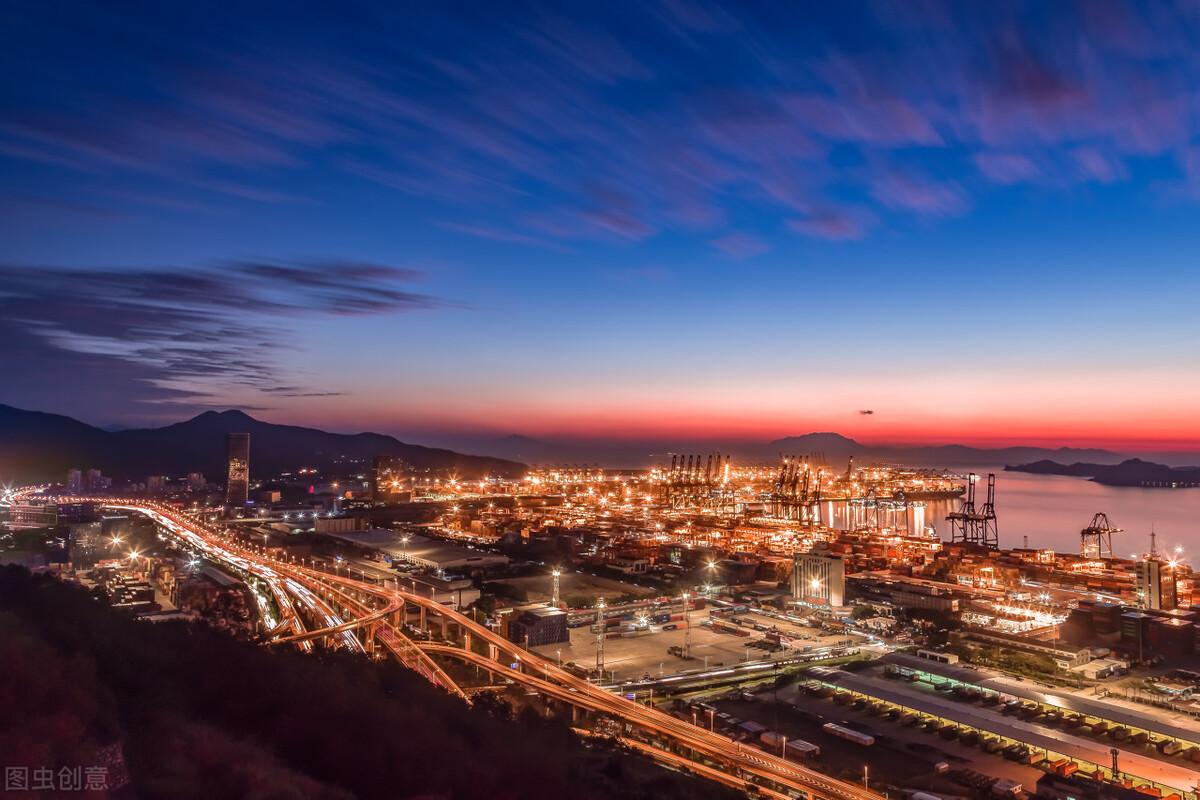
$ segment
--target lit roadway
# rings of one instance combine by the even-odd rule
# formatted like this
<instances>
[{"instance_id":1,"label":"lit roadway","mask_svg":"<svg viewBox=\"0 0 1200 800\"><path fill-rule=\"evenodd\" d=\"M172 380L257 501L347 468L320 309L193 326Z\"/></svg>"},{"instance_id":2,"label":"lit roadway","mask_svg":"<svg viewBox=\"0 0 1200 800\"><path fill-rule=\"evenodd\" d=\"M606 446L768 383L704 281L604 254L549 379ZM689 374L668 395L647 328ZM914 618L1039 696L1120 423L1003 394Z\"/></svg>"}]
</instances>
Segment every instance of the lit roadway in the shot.
<instances>
[{"instance_id":1,"label":"lit roadway","mask_svg":"<svg viewBox=\"0 0 1200 800\"><path fill-rule=\"evenodd\" d=\"M45 498L65 502L91 502L147 514L175 537L211 558L249 573L295 597L328 624L319 630L298 632L276 639L273 644L328 638L344 646L373 651L377 644L432 682L466 699L466 695L434 660L434 655L474 665L580 710L608 716L625 725L630 735L619 738L658 760L711 777L714 769L726 776L724 782L746 789L751 783L773 795L788 794L824 800L880 800L878 794L760 750L607 691L562 669L556 662L524 650L485 627L430 598L399 589L330 574L273 558L242 546L225 531L167 505L150 501L91 497ZM465 645L412 641L401 631L409 608L418 610L423 628L430 613L445 627L458 627ZM349 619L344 620L331 610L336 606ZM353 629L362 633L362 643L352 634ZM482 645L487 653L473 649Z\"/></svg>"}]
</instances>

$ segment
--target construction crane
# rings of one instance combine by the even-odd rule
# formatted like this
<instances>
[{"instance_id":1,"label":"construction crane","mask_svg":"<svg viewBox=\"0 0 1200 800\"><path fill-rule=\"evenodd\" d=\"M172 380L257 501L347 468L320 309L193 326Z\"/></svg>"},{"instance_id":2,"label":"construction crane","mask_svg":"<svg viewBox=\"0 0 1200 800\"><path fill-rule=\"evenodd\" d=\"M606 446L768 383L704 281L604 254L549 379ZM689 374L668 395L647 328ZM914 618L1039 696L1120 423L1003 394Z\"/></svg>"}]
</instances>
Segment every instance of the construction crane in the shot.
<instances>
[{"instance_id":1,"label":"construction crane","mask_svg":"<svg viewBox=\"0 0 1200 800\"><path fill-rule=\"evenodd\" d=\"M981 509L976 509L976 486L979 476L971 472L968 477L967 493L958 511L948 514L946 520L951 524L951 543L961 543L978 546L991 550L998 549L998 529L995 508L995 473L989 473L988 478L986 499Z\"/></svg>"},{"instance_id":2,"label":"construction crane","mask_svg":"<svg viewBox=\"0 0 1200 800\"><path fill-rule=\"evenodd\" d=\"M1112 534L1122 532L1122 529L1112 526L1105 512L1097 512L1093 517L1089 525L1080 531L1080 552L1082 557L1094 559L1110 559L1114 557L1112 542Z\"/></svg>"},{"instance_id":3,"label":"construction crane","mask_svg":"<svg viewBox=\"0 0 1200 800\"><path fill-rule=\"evenodd\" d=\"M728 455L723 456L718 452L712 452L706 456L673 454L670 469L667 473L663 489L664 503L673 510L697 510L702 509L723 510L732 502L733 494L727 487L730 464Z\"/></svg>"},{"instance_id":4,"label":"construction crane","mask_svg":"<svg viewBox=\"0 0 1200 800\"><path fill-rule=\"evenodd\" d=\"M770 506L772 515L778 518L799 521L806 524L813 524L819 521L820 486L822 471L818 470L814 472L810 456L784 456L770 496Z\"/></svg>"}]
</instances>

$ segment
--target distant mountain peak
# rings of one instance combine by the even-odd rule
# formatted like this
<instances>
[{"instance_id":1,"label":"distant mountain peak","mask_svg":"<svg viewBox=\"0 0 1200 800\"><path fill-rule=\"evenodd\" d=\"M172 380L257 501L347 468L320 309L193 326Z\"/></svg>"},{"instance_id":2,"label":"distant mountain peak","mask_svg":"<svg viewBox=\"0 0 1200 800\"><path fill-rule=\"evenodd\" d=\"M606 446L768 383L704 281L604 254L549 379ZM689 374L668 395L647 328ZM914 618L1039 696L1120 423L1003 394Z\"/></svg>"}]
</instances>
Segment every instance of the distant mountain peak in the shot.
<instances>
[{"instance_id":1,"label":"distant mountain peak","mask_svg":"<svg viewBox=\"0 0 1200 800\"><path fill-rule=\"evenodd\" d=\"M827 431L818 432L810 432L805 434L788 436L774 440L769 444L792 443L836 443L842 445L851 445L856 446L860 443L839 433Z\"/></svg>"},{"instance_id":2,"label":"distant mountain peak","mask_svg":"<svg viewBox=\"0 0 1200 800\"><path fill-rule=\"evenodd\" d=\"M230 409L222 411L210 410L205 411L184 422L193 422L209 420L239 421L256 422L259 421L239 409Z\"/></svg>"}]
</instances>

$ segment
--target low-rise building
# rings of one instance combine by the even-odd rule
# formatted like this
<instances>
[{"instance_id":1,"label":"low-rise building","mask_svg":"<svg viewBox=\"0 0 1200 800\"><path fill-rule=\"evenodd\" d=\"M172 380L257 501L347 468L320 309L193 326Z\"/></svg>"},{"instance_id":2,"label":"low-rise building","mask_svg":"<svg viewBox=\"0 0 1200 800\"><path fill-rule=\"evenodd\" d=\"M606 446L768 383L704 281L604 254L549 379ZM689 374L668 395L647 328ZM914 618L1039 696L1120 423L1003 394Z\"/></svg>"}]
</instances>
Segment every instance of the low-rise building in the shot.
<instances>
[{"instance_id":1,"label":"low-rise building","mask_svg":"<svg viewBox=\"0 0 1200 800\"><path fill-rule=\"evenodd\" d=\"M528 647L565 642L569 640L567 621L567 614L561 609L544 605L535 605L515 608L501 616L501 633L509 640Z\"/></svg>"}]
</instances>

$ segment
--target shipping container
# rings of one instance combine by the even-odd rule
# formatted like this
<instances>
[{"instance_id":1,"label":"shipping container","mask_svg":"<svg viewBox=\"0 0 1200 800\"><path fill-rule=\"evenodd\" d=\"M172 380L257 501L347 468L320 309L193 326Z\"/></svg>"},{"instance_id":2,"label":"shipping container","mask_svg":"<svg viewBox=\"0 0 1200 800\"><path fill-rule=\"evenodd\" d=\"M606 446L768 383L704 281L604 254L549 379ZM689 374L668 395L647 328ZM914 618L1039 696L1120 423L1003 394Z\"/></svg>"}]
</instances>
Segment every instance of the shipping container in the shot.
<instances>
[{"instance_id":1,"label":"shipping container","mask_svg":"<svg viewBox=\"0 0 1200 800\"><path fill-rule=\"evenodd\" d=\"M762 732L759 737L760 741L769 752L779 753L780 748L785 746L785 737L776 731L768 730Z\"/></svg>"},{"instance_id":2,"label":"shipping container","mask_svg":"<svg viewBox=\"0 0 1200 800\"><path fill-rule=\"evenodd\" d=\"M992 785L991 792L993 796L1001 798L1011 798L1020 797L1023 792L1023 787L1021 783L1008 779L1002 778Z\"/></svg>"},{"instance_id":3,"label":"shipping container","mask_svg":"<svg viewBox=\"0 0 1200 800\"><path fill-rule=\"evenodd\" d=\"M816 745L801 739L793 739L786 743L785 750L787 754L796 758L817 758L820 754L820 748Z\"/></svg>"},{"instance_id":4,"label":"shipping container","mask_svg":"<svg viewBox=\"0 0 1200 800\"><path fill-rule=\"evenodd\" d=\"M1165 755L1174 755L1180 752L1183 748L1182 744L1177 740L1165 740L1159 743L1158 748L1159 752Z\"/></svg>"}]
</instances>

